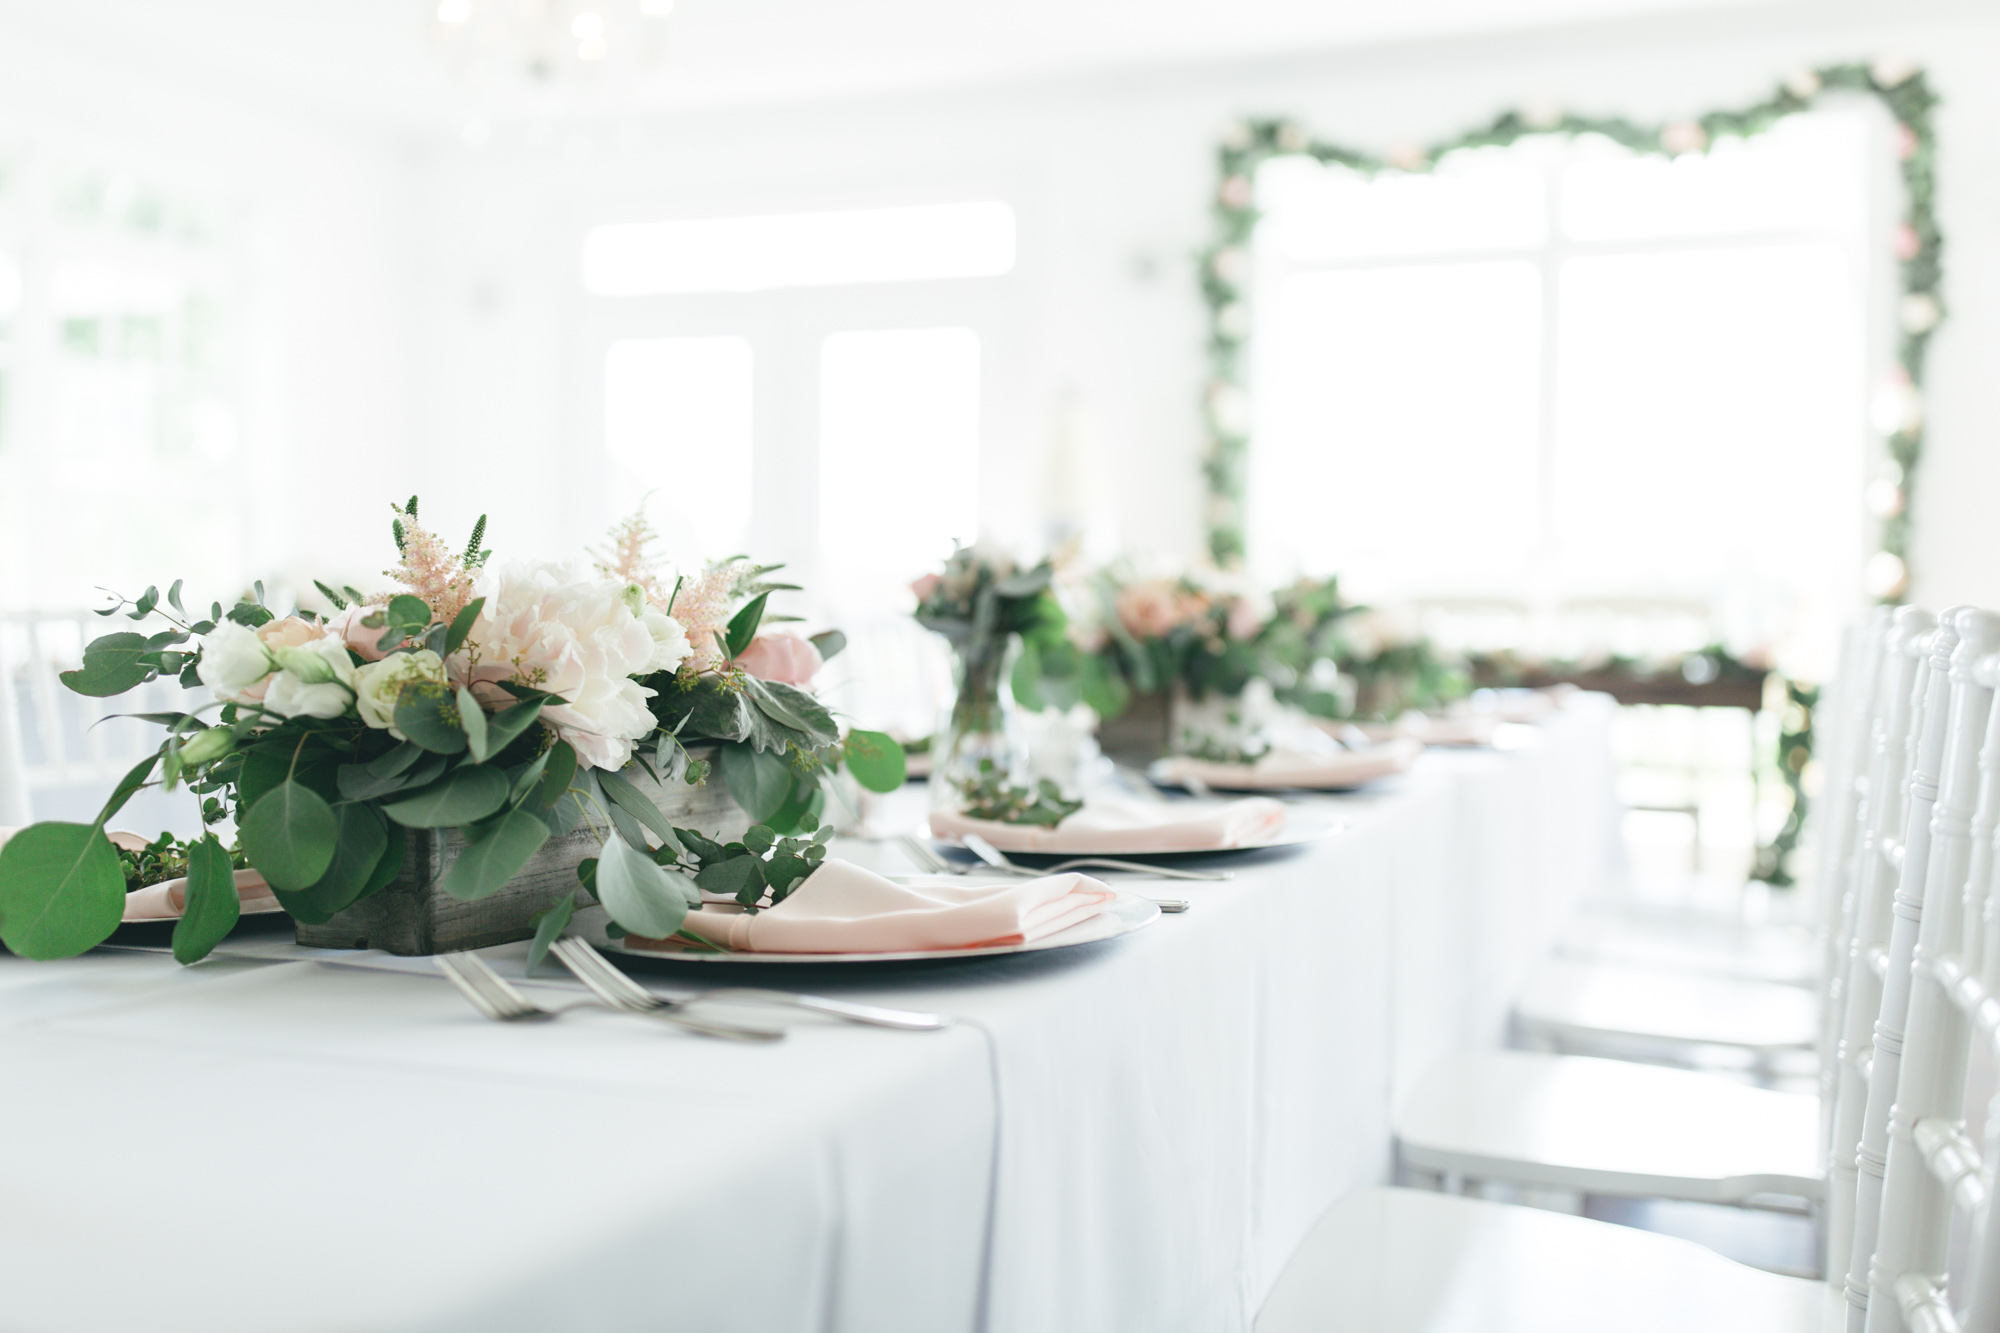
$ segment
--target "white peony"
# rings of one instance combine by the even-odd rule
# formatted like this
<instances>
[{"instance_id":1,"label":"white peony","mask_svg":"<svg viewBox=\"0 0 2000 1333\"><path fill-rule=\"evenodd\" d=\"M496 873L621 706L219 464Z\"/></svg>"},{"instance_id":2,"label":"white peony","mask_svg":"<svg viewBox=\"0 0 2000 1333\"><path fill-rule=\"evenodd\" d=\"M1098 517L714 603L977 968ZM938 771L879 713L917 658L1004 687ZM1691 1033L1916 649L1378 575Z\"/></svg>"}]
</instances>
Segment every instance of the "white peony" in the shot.
<instances>
[{"instance_id":1,"label":"white peony","mask_svg":"<svg viewBox=\"0 0 2000 1333\"><path fill-rule=\"evenodd\" d=\"M387 730L398 739L407 739L393 726L395 710L405 687L416 682L446 683L445 663L436 653L427 649L394 653L378 661L367 663L356 669L354 675L357 712L370 728Z\"/></svg>"},{"instance_id":2,"label":"white peony","mask_svg":"<svg viewBox=\"0 0 2000 1333\"><path fill-rule=\"evenodd\" d=\"M686 656L685 634L675 646L672 632L635 614L619 582L580 576L572 566L546 563L509 565L484 573L476 590L486 603L469 637L463 667L481 702L500 707L514 701L496 682L511 681L560 695L567 703L546 708L541 716L561 739L571 744L585 767L620 769L630 760L634 743L657 725L645 701L654 693L631 678L660 670L674 651Z\"/></svg>"},{"instance_id":3,"label":"white peony","mask_svg":"<svg viewBox=\"0 0 2000 1333\"><path fill-rule=\"evenodd\" d=\"M240 700L244 692L260 684L273 669L272 654L252 629L226 619L196 641L202 654L196 671L202 682L213 689L218 699L228 702Z\"/></svg>"},{"instance_id":4,"label":"white peony","mask_svg":"<svg viewBox=\"0 0 2000 1333\"><path fill-rule=\"evenodd\" d=\"M273 655L281 669L272 677L262 702L265 708L284 717L306 716L327 719L343 716L356 697L353 685L355 670L342 639L326 636L302 645L279 648Z\"/></svg>"}]
</instances>

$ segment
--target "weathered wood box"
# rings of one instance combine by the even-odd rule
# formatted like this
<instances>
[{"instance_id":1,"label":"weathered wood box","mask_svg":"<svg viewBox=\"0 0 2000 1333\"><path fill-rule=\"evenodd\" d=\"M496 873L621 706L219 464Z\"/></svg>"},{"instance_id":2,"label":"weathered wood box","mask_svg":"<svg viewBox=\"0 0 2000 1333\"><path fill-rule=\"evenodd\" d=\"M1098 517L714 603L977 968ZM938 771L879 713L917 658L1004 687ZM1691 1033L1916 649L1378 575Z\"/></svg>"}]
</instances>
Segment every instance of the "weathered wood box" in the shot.
<instances>
[{"instance_id":1,"label":"weathered wood box","mask_svg":"<svg viewBox=\"0 0 2000 1333\"><path fill-rule=\"evenodd\" d=\"M564 896L583 893L575 871L580 862L599 854L603 834L584 823L570 833L549 840L516 878L498 892L479 901L464 901L437 887L467 843L455 830L402 830L407 842L403 869L387 887L320 924L297 923L295 936L300 945L325 948L378 949L397 955L425 955L484 947L532 937L534 916ZM690 755L711 760L711 777L704 787L691 787L677 778L661 786L634 767L622 774L650 798L674 826L695 829L720 840L739 839L751 822L714 771L714 749L694 748Z\"/></svg>"}]
</instances>

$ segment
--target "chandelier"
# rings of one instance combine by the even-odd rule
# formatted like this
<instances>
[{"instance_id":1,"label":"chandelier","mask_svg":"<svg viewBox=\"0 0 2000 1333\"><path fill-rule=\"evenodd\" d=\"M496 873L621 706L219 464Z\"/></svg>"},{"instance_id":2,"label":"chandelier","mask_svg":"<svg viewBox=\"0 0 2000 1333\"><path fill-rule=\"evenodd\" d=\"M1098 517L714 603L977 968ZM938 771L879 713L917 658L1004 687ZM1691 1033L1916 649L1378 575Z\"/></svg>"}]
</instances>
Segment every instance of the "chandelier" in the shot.
<instances>
[{"instance_id":1,"label":"chandelier","mask_svg":"<svg viewBox=\"0 0 2000 1333\"><path fill-rule=\"evenodd\" d=\"M606 103L635 90L664 63L668 23L675 0L427 0L434 45L441 59L467 89L478 112L503 115L517 109L544 115L590 103Z\"/></svg>"}]
</instances>

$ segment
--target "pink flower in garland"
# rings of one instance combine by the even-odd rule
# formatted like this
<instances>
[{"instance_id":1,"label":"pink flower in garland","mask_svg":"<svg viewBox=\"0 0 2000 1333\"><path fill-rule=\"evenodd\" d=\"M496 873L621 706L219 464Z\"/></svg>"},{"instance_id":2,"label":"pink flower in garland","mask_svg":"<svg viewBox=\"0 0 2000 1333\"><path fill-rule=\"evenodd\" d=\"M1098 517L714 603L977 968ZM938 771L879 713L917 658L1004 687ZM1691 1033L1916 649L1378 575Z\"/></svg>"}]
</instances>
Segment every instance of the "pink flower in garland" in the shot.
<instances>
[{"instance_id":1,"label":"pink flower in garland","mask_svg":"<svg viewBox=\"0 0 2000 1333\"><path fill-rule=\"evenodd\" d=\"M417 521L413 505L411 513L394 506L402 532L402 558L395 568L383 572L430 606L437 621L448 624L471 600L475 575L459 556L454 555L444 542ZM396 594L384 592L369 600L384 605Z\"/></svg>"},{"instance_id":2,"label":"pink flower in garland","mask_svg":"<svg viewBox=\"0 0 2000 1333\"><path fill-rule=\"evenodd\" d=\"M685 630L692 652L683 669L698 672L713 670L723 665L725 658L718 640L726 631L742 561L715 566L684 582L674 599L671 614Z\"/></svg>"}]
</instances>

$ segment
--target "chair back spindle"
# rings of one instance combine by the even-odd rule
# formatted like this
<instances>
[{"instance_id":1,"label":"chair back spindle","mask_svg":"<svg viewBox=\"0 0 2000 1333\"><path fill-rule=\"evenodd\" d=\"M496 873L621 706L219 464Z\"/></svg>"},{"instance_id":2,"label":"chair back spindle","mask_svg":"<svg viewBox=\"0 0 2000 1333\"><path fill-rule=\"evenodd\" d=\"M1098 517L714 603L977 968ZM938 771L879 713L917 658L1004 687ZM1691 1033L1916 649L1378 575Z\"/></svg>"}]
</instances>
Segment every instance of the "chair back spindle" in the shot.
<instances>
[{"instance_id":1,"label":"chair back spindle","mask_svg":"<svg viewBox=\"0 0 2000 1333\"><path fill-rule=\"evenodd\" d=\"M1852 1261L1857 1201L1857 1156L1867 1099L1875 1020L1880 1010L1882 984L1874 963L1889 941L1899 833L1914 754L1913 732L1920 723L1927 669L1925 655L1936 618L1917 607L1895 610L1875 681L1876 701L1870 717L1869 758L1864 781L1862 833L1850 871L1853 906L1843 977L1840 1029L1835 1051L1836 1082L1827 1192L1827 1279L1832 1284L1859 1288L1862 1301L1866 1299L1865 1272L1854 1274Z\"/></svg>"}]
</instances>

